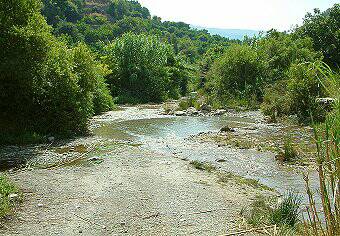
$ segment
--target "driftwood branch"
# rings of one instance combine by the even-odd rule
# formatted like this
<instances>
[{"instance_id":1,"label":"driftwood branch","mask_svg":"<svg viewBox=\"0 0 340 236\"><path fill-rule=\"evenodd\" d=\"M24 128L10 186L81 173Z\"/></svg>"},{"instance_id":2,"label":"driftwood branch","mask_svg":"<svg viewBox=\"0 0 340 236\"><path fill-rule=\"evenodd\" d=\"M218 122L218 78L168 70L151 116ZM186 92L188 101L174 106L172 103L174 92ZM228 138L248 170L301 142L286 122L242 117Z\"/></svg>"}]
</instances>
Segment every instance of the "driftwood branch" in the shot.
<instances>
[{"instance_id":1,"label":"driftwood branch","mask_svg":"<svg viewBox=\"0 0 340 236\"><path fill-rule=\"evenodd\" d=\"M276 225L272 225L274 226L268 226L256 228L251 229L247 230L245 230L237 232L231 233L224 235L225 236L234 236L241 235L252 232L262 231L268 229L272 229L272 228L276 229Z\"/></svg>"}]
</instances>

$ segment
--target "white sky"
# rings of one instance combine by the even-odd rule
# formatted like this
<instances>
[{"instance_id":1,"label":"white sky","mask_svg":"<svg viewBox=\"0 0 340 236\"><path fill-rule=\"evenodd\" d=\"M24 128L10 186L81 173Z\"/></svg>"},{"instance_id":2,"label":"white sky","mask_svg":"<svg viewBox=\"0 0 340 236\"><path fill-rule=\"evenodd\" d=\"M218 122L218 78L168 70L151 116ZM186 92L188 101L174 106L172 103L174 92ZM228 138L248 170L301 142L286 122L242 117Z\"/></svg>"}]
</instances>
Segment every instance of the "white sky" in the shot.
<instances>
[{"instance_id":1,"label":"white sky","mask_svg":"<svg viewBox=\"0 0 340 236\"><path fill-rule=\"evenodd\" d=\"M336 3L340 3L340 0L139 0L139 2L150 10L152 15L156 15L160 17L164 20L181 21L194 25L213 28L242 29L267 30L273 28L281 30L289 30L294 25L302 23L302 19L307 12L311 12L314 8L318 8L324 10Z\"/></svg>"}]
</instances>

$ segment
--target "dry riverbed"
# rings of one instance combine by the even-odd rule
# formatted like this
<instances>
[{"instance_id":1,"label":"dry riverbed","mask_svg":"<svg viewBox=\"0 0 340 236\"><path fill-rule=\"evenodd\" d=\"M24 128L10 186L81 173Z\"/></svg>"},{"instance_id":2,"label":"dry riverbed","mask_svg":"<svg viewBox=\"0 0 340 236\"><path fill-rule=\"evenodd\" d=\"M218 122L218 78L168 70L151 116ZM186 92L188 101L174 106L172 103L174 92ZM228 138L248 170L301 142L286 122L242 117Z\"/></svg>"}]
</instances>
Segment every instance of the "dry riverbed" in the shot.
<instances>
[{"instance_id":1,"label":"dry riverbed","mask_svg":"<svg viewBox=\"0 0 340 236\"><path fill-rule=\"evenodd\" d=\"M0 235L220 235L248 228L239 213L260 195L275 196L276 192L236 175L226 174L221 182L221 174L219 170L208 171L196 169L190 162L171 154L163 154L141 147L138 142L118 132L117 137L107 138L94 136L72 140L67 142L25 147L7 147L2 150L2 154L7 160L12 157L23 157L28 160L21 164L23 168L3 172L15 182L23 191L24 201L0 228ZM91 129L99 128L104 122L159 118L159 107L143 107L136 108L108 113L94 118L90 125Z\"/></svg>"}]
</instances>

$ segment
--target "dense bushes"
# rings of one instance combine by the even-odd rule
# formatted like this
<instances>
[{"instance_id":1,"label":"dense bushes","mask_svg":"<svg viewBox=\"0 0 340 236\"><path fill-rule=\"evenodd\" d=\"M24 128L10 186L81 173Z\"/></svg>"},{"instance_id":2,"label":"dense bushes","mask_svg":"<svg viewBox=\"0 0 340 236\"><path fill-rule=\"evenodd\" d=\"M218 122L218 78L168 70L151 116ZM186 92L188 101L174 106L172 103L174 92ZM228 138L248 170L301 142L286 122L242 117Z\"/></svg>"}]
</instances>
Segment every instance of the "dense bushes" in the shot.
<instances>
[{"instance_id":1,"label":"dense bushes","mask_svg":"<svg viewBox=\"0 0 340 236\"><path fill-rule=\"evenodd\" d=\"M315 99L327 96L328 95L320 85L320 81L325 75L319 73L317 68L323 58L322 54L313 49L313 41L309 38L296 38L292 35L271 30L263 37L247 41L242 45L233 45L223 51L223 55L220 56L218 51L212 56L207 55L207 60L210 58L215 58L213 65L209 70L206 77L207 82L203 84L211 102L216 106L241 106L252 108L262 102L261 108L264 114L270 116L272 121L277 121L280 117L296 115L300 122L310 122L312 117L315 121L322 121L326 114L326 110L317 103ZM201 70L201 74L205 73L206 67L203 59Z\"/></svg>"},{"instance_id":2,"label":"dense bushes","mask_svg":"<svg viewBox=\"0 0 340 236\"><path fill-rule=\"evenodd\" d=\"M274 30L270 30L264 37L259 39L252 45L254 49L258 51L261 59L267 61L269 66L268 71L268 80L269 84L270 84L279 80L286 79L286 71L288 70L292 63L296 63L313 62L322 59L322 55L320 52L316 52L313 48L313 41L309 38L295 38L290 34L278 32Z\"/></svg>"},{"instance_id":3,"label":"dense bushes","mask_svg":"<svg viewBox=\"0 0 340 236\"><path fill-rule=\"evenodd\" d=\"M313 41L313 45L315 49L322 52L325 58L325 62L331 66L331 67L336 68L340 66L340 8L340 4L335 4L333 7L323 12L317 9L315 9L314 13L308 13L305 18L302 26L297 29L295 33L296 37L310 37Z\"/></svg>"},{"instance_id":4,"label":"dense bushes","mask_svg":"<svg viewBox=\"0 0 340 236\"><path fill-rule=\"evenodd\" d=\"M301 122L311 117L316 120L323 120L325 113L320 105L316 103L316 98L325 96L323 89L321 89L320 81L318 76L318 72L314 65L315 64L293 64L290 68L288 72L288 88L287 92L291 98L291 107L292 113L297 115Z\"/></svg>"},{"instance_id":5,"label":"dense bushes","mask_svg":"<svg viewBox=\"0 0 340 236\"><path fill-rule=\"evenodd\" d=\"M268 67L267 63L263 60L260 60L259 55L254 49L246 45L232 45L226 50L224 55L218 60L217 59L208 74L207 79L207 89L210 95L223 103L231 100L240 99L244 99L248 100L249 97L252 97L254 101L260 100L262 95L262 90L266 77L266 71Z\"/></svg>"},{"instance_id":6,"label":"dense bushes","mask_svg":"<svg viewBox=\"0 0 340 236\"><path fill-rule=\"evenodd\" d=\"M47 20L48 24L56 24L57 22L66 20L69 21L74 22L80 19L82 15L83 11L83 7L85 2L85 0L58 0L57 2L54 0L43 0L44 8L43 6L42 12L46 17L47 15Z\"/></svg>"},{"instance_id":7,"label":"dense bushes","mask_svg":"<svg viewBox=\"0 0 340 236\"><path fill-rule=\"evenodd\" d=\"M181 73L186 71L186 68L177 63L170 46L161 42L155 37L143 35L138 35L127 33L106 47L107 54L105 60L112 72L108 77L108 82L110 85L113 96L117 96L119 102L139 103L148 102L159 102L170 96L178 96L178 93L187 89L185 87L186 81L181 81L188 78L181 77Z\"/></svg>"},{"instance_id":8,"label":"dense bushes","mask_svg":"<svg viewBox=\"0 0 340 236\"><path fill-rule=\"evenodd\" d=\"M292 115L297 115L300 122L307 122L312 120L317 121L322 121L325 117L327 110L319 104L317 103L316 98L325 97L329 95L321 85L321 79L327 81L326 77L318 71L319 61L314 63L292 64L286 74L287 79L281 83L277 83L266 90L264 98L264 102L262 105L262 109L266 115L269 115L274 122L280 117Z\"/></svg>"},{"instance_id":9,"label":"dense bushes","mask_svg":"<svg viewBox=\"0 0 340 236\"><path fill-rule=\"evenodd\" d=\"M86 121L93 115L95 110L100 112L109 108L112 104L112 100L107 94L107 89L104 85L96 86L102 84L106 72L103 68L94 58L87 46L80 44L72 49L59 42L51 35L49 27L40 13L40 6L36 0L22 0L15 3L4 2L0 3L0 11L7 14L0 14L0 26L3 33L0 37L2 55L0 65L1 80L0 85L0 108L1 112L0 119L0 128L2 132L3 143L23 134L32 134L32 136L50 134L67 135L86 131ZM106 105L100 108L93 106L103 100L104 96ZM99 94L106 94L105 96Z\"/></svg>"}]
</instances>

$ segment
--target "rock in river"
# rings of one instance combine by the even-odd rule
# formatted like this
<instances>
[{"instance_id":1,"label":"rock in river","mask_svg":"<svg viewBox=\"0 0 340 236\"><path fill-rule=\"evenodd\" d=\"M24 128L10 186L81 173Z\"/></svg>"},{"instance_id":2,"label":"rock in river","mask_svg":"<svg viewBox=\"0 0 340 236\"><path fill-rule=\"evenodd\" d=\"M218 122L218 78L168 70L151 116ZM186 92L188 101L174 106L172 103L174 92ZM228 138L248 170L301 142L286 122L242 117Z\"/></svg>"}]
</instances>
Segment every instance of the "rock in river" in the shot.
<instances>
[{"instance_id":1,"label":"rock in river","mask_svg":"<svg viewBox=\"0 0 340 236\"><path fill-rule=\"evenodd\" d=\"M184 116L187 114L183 111L177 111L173 114L176 116Z\"/></svg>"},{"instance_id":2,"label":"rock in river","mask_svg":"<svg viewBox=\"0 0 340 236\"><path fill-rule=\"evenodd\" d=\"M235 132L236 130L235 129L228 126L225 126L221 128L220 131L220 132L224 133L229 132Z\"/></svg>"},{"instance_id":3,"label":"rock in river","mask_svg":"<svg viewBox=\"0 0 340 236\"><path fill-rule=\"evenodd\" d=\"M186 111L187 115L191 116L194 115L198 115L199 113L196 108L192 107L189 107Z\"/></svg>"}]
</instances>

